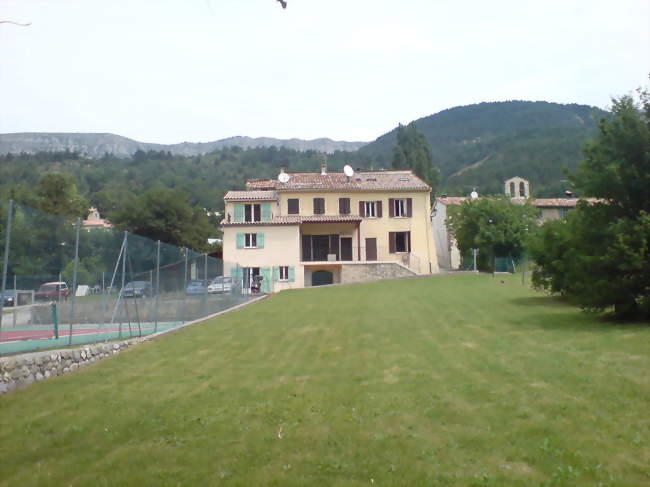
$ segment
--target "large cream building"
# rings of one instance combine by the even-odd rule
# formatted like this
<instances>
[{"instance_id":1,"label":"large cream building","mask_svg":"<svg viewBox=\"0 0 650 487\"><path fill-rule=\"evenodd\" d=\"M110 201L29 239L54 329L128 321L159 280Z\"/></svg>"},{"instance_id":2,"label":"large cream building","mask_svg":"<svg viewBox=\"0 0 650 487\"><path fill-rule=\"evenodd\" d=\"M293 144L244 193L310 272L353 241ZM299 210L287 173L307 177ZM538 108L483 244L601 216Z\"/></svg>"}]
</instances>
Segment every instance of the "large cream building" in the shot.
<instances>
[{"instance_id":1,"label":"large cream building","mask_svg":"<svg viewBox=\"0 0 650 487\"><path fill-rule=\"evenodd\" d=\"M225 196L225 217L222 222L224 270L246 292L256 275L262 276L262 292L276 292L283 289L335 283L345 283L435 273L438 269L435 247L432 237L430 187L409 170L362 171L352 175L330 172L323 166L320 173L283 173L276 179L259 179L247 181L247 191L229 191Z\"/></svg>"}]
</instances>

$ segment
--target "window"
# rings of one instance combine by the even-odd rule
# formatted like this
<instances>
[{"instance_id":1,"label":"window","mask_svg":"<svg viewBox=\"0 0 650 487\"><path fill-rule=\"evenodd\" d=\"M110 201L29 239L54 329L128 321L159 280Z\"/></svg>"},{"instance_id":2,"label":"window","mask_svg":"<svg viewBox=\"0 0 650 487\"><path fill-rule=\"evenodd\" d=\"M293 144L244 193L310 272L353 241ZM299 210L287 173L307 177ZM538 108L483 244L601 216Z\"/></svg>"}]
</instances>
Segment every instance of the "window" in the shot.
<instances>
[{"instance_id":1,"label":"window","mask_svg":"<svg viewBox=\"0 0 650 487\"><path fill-rule=\"evenodd\" d=\"M244 207L244 222L257 222L261 221L261 204L245 204Z\"/></svg>"},{"instance_id":2,"label":"window","mask_svg":"<svg viewBox=\"0 0 650 487\"><path fill-rule=\"evenodd\" d=\"M325 199L323 198L313 198L313 213L316 214L325 214Z\"/></svg>"},{"instance_id":3,"label":"window","mask_svg":"<svg viewBox=\"0 0 650 487\"><path fill-rule=\"evenodd\" d=\"M279 269L279 280L282 281L288 281L289 279L289 266L280 266Z\"/></svg>"},{"instance_id":4,"label":"window","mask_svg":"<svg viewBox=\"0 0 650 487\"><path fill-rule=\"evenodd\" d=\"M350 214L350 198L339 198L339 214L343 215L347 215Z\"/></svg>"},{"instance_id":5,"label":"window","mask_svg":"<svg viewBox=\"0 0 650 487\"><path fill-rule=\"evenodd\" d=\"M525 197L526 195L525 186L524 182L520 182L519 185L519 196L521 197Z\"/></svg>"},{"instance_id":6,"label":"window","mask_svg":"<svg viewBox=\"0 0 650 487\"><path fill-rule=\"evenodd\" d=\"M406 200L404 199L395 199L394 202L394 213L395 217L405 217L406 215Z\"/></svg>"},{"instance_id":7,"label":"window","mask_svg":"<svg viewBox=\"0 0 650 487\"><path fill-rule=\"evenodd\" d=\"M376 206L374 201L370 201L369 203L368 201L364 203L364 216L370 218L374 218L377 216L376 213Z\"/></svg>"},{"instance_id":8,"label":"window","mask_svg":"<svg viewBox=\"0 0 650 487\"><path fill-rule=\"evenodd\" d=\"M389 253L406 252L410 252L411 248L411 244L410 232L389 232Z\"/></svg>"},{"instance_id":9,"label":"window","mask_svg":"<svg viewBox=\"0 0 650 487\"><path fill-rule=\"evenodd\" d=\"M376 218L382 218L382 201L359 201L359 214L361 217Z\"/></svg>"},{"instance_id":10,"label":"window","mask_svg":"<svg viewBox=\"0 0 650 487\"><path fill-rule=\"evenodd\" d=\"M515 184L514 182L510 182L510 196L514 197L515 195Z\"/></svg>"},{"instance_id":11,"label":"window","mask_svg":"<svg viewBox=\"0 0 650 487\"><path fill-rule=\"evenodd\" d=\"M299 214L299 199L297 198L292 198L287 200L288 204L288 214Z\"/></svg>"},{"instance_id":12,"label":"window","mask_svg":"<svg viewBox=\"0 0 650 487\"><path fill-rule=\"evenodd\" d=\"M245 243L244 248L257 248L257 234L255 233L246 233L245 236Z\"/></svg>"}]
</instances>

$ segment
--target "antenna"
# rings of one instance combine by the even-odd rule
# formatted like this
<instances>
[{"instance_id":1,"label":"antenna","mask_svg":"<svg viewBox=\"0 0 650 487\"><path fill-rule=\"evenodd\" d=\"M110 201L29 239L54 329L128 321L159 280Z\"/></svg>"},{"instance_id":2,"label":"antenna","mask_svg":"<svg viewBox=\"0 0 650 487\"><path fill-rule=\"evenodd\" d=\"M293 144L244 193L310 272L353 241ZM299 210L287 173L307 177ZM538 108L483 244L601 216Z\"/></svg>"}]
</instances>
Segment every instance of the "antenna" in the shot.
<instances>
[{"instance_id":1,"label":"antenna","mask_svg":"<svg viewBox=\"0 0 650 487\"><path fill-rule=\"evenodd\" d=\"M352 167L349 165L345 165L343 169L344 173L347 177L351 177L354 175L354 171Z\"/></svg>"},{"instance_id":2,"label":"antenna","mask_svg":"<svg viewBox=\"0 0 650 487\"><path fill-rule=\"evenodd\" d=\"M290 179L290 175L284 172L281 172L278 176L278 178L277 178L280 183L287 183Z\"/></svg>"}]
</instances>

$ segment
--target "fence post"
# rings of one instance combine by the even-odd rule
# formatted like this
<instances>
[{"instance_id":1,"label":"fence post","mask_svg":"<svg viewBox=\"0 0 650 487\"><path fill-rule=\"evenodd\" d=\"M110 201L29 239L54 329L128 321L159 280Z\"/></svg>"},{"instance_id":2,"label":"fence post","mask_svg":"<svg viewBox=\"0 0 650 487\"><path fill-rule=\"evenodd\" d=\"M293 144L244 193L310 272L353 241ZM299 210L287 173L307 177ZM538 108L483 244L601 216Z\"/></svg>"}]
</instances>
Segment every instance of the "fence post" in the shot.
<instances>
[{"instance_id":1,"label":"fence post","mask_svg":"<svg viewBox=\"0 0 650 487\"><path fill-rule=\"evenodd\" d=\"M183 316L181 320L184 324L187 313L187 303L186 305L187 298L186 294L187 284L188 259L188 248L184 246L184 253L185 257L184 262L184 275L183 298Z\"/></svg>"},{"instance_id":2,"label":"fence post","mask_svg":"<svg viewBox=\"0 0 650 487\"><path fill-rule=\"evenodd\" d=\"M74 319L76 299L77 278L79 255L79 243L81 223L81 219L77 218L76 238L75 243L75 257L73 271L72 296L70 315L69 326L69 340L68 344L71 345L72 339L72 326Z\"/></svg>"},{"instance_id":3,"label":"fence post","mask_svg":"<svg viewBox=\"0 0 650 487\"><path fill-rule=\"evenodd\" d=\"M122 261L122 274L121 287L120 298L122 303L126 311L126 305L124 302L124 298L123 296L125 284L126 263L127 251L127 231L124 231L124 235ZM119 338L122 339L122 320L120 320L119 333Z\"/></svg>"},{"instance_id":4,"label":"fence post","mask_svg":"<svg viewBox=\"0 0 650 487\"><path fill-rule=\"evenodd\" d=\"M207 311L207 300L208 292L207 294L208 278L208 255L206 252L204 255L204 282L203 305L203 316L207 316L208 312Z\"/></svg>"},{"instance_id":5,"label":"fence post","mask_svg":"<svg viewBox=\"0 0 650 487\"><path fill-rule=\"evenodd\" d=\"M13 314L13 326L14 330L16 328L17 314L18 299L17 286L17 277L14 271L14 296L13 307L14 305Z\"/></svg>"},{"instance_id":6,"label":"fence post","mask_svg":"<svg viewBox=\"0 0 650 487\"><path fill-rule=\"evenodd\" d=\"M154 309L155 315L155 322L154 333L157 332L158 320L158 306L159 302L160 282L160 256L161 242L159 239L157 242L157 249L156 272L156 276L155 299Z\"/></svg>"},{"instance_id":7,"label":"fence post","mask_svg":"<svg viewBox=\"0 0 650 487\"><path fill-rule=\"evenodd\" d=\"M58 323L58 318L57 307L56 302L52 301L50 305L51 305L52 316L54 328L54 336L57 340L59 338Z\"/></svg>"},{"instance_id":8,"label":"fence post","mask_svg":"<svg viewBox=\"0 0 650 487\"><path fill-rule=\"evenodd\" d=\"M6 289L6 280L8 268L10 244L11 233L13 212L13 200L9 200L9 206L7 220L7 225L5 239L5 245L3 262L2 281L0 285L0 296L3 296L0 300L0 332L1 332L4 303L4 293Z\"/></svg>"}]
</instances>

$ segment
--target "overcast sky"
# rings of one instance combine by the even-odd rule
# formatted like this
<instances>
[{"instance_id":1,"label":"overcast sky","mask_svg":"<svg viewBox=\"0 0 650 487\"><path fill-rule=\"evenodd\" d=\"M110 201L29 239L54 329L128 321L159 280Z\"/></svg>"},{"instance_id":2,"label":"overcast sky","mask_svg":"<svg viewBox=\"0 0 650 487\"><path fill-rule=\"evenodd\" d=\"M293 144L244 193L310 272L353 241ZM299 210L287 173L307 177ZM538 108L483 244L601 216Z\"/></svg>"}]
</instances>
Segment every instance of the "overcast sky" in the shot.
<instances>
[{"instance_id":1,"label":"overcast sky","mask_svg":"<svg viewBox=\"0 0 650 487\"><path fill-rule=\"evenodd\" d=\"M397 125L455 106L490 101L521 99L608 106L611 96L623 94L647 84L650 71L650 2L646 0L546 0L542 1L510 0L289 0L286 10L275 0L0 0L0 19L33 23L26 28L0 23L0 133L31 131L83 132L111 132L147 142L209 141L236 135L309 138L326 137L342 140L372 140Z\"/></svg>"}]
</instances>

